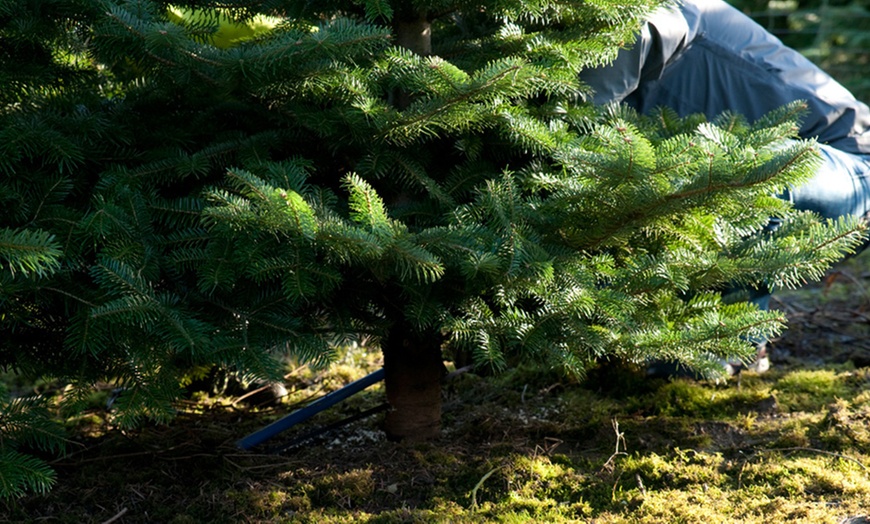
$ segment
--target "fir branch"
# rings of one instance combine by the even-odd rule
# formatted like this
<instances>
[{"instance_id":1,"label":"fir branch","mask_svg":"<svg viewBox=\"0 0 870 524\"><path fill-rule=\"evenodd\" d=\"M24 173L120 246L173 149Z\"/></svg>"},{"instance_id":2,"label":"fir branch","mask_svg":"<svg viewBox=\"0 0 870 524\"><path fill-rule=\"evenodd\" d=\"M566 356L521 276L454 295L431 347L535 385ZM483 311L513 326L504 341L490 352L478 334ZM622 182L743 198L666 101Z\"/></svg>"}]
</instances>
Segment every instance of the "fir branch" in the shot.
<instances>
[{"instance_id":1,"label":"fir branch","mask_svg":"<svg viewBox=\"0 0 870 524\"><path fill-rule=\"evenodd\" d=\"M136 20L132 14L124 10L119 6L113 6L106 12L106 16L113 20L125 30L141 42L146 43L149 39L148 27ZM146 44L145 54L150 58L164 66L174 70L182 67L182 65L168 58L160 56L148 49ZM180 49L181 53L194 60L208 65L214 67L221 66L219 62L206 59L198 54L184 49ZM196 69L192 69L191 72L200 79L213 86L219 86L220 84L217 79L211 77ZM160 29L159 32L164 35L168 35L166 29Z\"/></svg>"},{"instance_id":2,"label":"fir branch","mask_svg":"<svg viewBox=\"0 0 870 524\"><path fill-rule=\"evenodd\" d=\"M351 218L358 223L366 226L371 232L380 237L389 237L393 235L393 225L388 217L384 203L371 186L359 176L353 173L344 177L344 184L349 193L348 205L351 212Z\"/></svg>"},{"instance_id":3,"label":"fir branch","mask_svg":"<svg viewBox=\"0 0 870 524\"><path fill-rule=\"evenodd\" d=\"M60 247L51 233L41 230L15 230L3 227L0 231L0 261L4 261L8 269L13 275L16 271L25 275L34 274L41 277L46 276L59 269L62 252Z\"/></svg>"},{"instance_id":4,"label":"fir branch","mask_svg":"<svg viewBox=\"0 0 870 524\"><path fill-rule=\"evenodd\" d=\"M1 449L0 454L0 497L7 500L23 496L27 491L31 491L42 494L46 493L56 481L56 473L44 461L32 456L8 449Z\"/></svg>"},{"instance_id":5,"label":"fir branch","mask_svg":"<svg viewBox=\"0 0 870 524\"><path fill-rule=\"evenodd\" d=\"M435 118L447 114L440 121L445 123L448 116L454 114L461 109L466 112L460 122L463 127L468 123L468 109L467 102L472 102L496 91L495 87L503 87L505 80L513 82L511 77L522 70L522 61L506 59L500 63L491 64L488 69L477 74L471 81L470 85L456 95L412 104L404 113L385 125L379 136L401 145L408 145L423 136L430 136L435 132L430 128L440 120Z\"/></svg>"}]
</instances>

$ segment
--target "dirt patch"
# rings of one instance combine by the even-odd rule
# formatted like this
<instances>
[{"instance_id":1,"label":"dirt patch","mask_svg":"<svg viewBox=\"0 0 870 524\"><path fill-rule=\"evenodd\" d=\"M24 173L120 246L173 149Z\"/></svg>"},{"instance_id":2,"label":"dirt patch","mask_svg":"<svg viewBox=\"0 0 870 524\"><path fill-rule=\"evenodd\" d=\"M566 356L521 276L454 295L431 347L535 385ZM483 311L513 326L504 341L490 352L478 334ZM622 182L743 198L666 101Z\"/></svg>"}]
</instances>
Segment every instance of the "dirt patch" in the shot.
<instances>
[{"instance_id":1,"label":"dirt patch","mask_svg":"<svg viewBox=\"0 0 870 524\"><path fill-rule=\"evenodd\" d=\"M870 274L862 267L867 255L847 262L829 273L823 281L797 290L776 293L771 303L772 308L785 312L789 320L789 329L771 344L771 361L780 366L821 366L851 362L856 367L870 367Z\"/></svg>"}]
</instances>

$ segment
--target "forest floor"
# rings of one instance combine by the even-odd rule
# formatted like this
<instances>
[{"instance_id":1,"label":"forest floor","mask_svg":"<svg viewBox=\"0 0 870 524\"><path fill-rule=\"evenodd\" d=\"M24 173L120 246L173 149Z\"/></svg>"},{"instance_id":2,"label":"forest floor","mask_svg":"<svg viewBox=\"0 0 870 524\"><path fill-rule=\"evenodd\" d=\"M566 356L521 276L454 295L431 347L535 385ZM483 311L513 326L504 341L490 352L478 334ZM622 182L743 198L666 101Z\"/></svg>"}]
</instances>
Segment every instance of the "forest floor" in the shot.
<instances>
[{"instance_id":1,"label":"forest floor","mask_svg":"<svg viewBox=\"0 0 870 524\"><path fill-rule=\"evenodd\" d=\"M59 477L53 491L0 505L0 522L137 523L532 522L706 522L788 522L870 524L870 274L861 264L870 264L870 254L830 271L824 282L777 295L773 305L788 314L790 329L771 345L772 371L717 383L683 379L654 381L631 369L602 368L580 383L557 372L522 367L494 378L465 373L446 385L442 439L424 444L386 442L379 428L381 415L367 417L274 454L305 433L384 403L380 383L278 436L252 452L239 451L235 442L306 402L380 367L378 353L358 347L325 372L299 368L287 375L288 400L277 407L253 409L230 398L201 395L180 404L178 417L169 425L150 425L131 432L112 428L104 396L95 398L93 410L68 422L72 443L65 456L51 459Z\"/></svg>"}]
</instances>

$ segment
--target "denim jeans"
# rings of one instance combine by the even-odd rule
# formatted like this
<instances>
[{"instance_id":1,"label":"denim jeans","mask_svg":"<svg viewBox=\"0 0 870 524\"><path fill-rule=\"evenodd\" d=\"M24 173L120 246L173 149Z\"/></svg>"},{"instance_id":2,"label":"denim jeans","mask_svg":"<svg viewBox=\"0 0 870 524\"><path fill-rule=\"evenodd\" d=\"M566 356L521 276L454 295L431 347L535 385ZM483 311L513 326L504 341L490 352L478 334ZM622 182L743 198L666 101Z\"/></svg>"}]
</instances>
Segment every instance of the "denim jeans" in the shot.
<instances>
[{"instance_id":1,"label":"denim jeans","mask_svg":"<svg viewBox=\"0 0 870 524\"><path fill-rule=\"evenodd\" d=\"M820 143L820 151L824 161L814 177L809 182L786 193L784 197L789 199L797 209L814 211L825 218L835 219L844 215L865 216L870 212L870 155L863 155L844 152Z\"/></svg>"},{"instance_id":2,"label":"denim jeans","mask_svg":"<svg viewBox=\"0 0 870 524\"><path fill-rule=\"evenodd\" d=\"M824 144L818 144L823 160L814 177L804 184L785 192L782 197L791 201L796 209L812 211L824 218L835 219L848 215L870 218L870 155L853 154L839 150ZM765 310L769 308L770 292L765 290L752 290L750 294L750 301ZM776 219L772 219L771 227L776 228Z\"/></svg>"}]
</instances>

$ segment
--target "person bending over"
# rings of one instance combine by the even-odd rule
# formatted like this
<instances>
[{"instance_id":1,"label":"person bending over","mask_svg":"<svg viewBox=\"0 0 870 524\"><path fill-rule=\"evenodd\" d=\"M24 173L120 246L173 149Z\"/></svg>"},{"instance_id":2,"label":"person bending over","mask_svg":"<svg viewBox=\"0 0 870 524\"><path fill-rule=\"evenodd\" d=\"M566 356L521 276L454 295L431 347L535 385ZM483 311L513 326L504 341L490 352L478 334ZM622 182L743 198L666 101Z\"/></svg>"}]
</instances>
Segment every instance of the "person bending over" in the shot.
<instances>
[{"instance_id":1,"label":"person bending over","mask_svg":"<svg viewBox=\"0 0 870 524\"><path fill-rule=\"evenodd\" d=\"M701 113L710 119L726 111L742 114L750 121L755 121L771 111L794 101L804 101L809 108L799 131L800 138L817 139L823 161L813 178L800 187L791 188L780 196L791 201L797 209L813 211L825 218L836 219L847 214L867 218L870 211L870 108L827 74L795 50L790 48L743 13L721 0L684 0L678 4L656 10L643 26L634 45L621 51L612 64L583 72L580 77L593 91L591 102L598 104L623 103L645 115L662 106L674 109L680 116ZM767 370L766 342L761 341L756 371ZM764 291L752 299L761 308L768 308L770 294ZM740 364L725 364L729 373L739 372Z\"/></svg>"}]
</instances>

